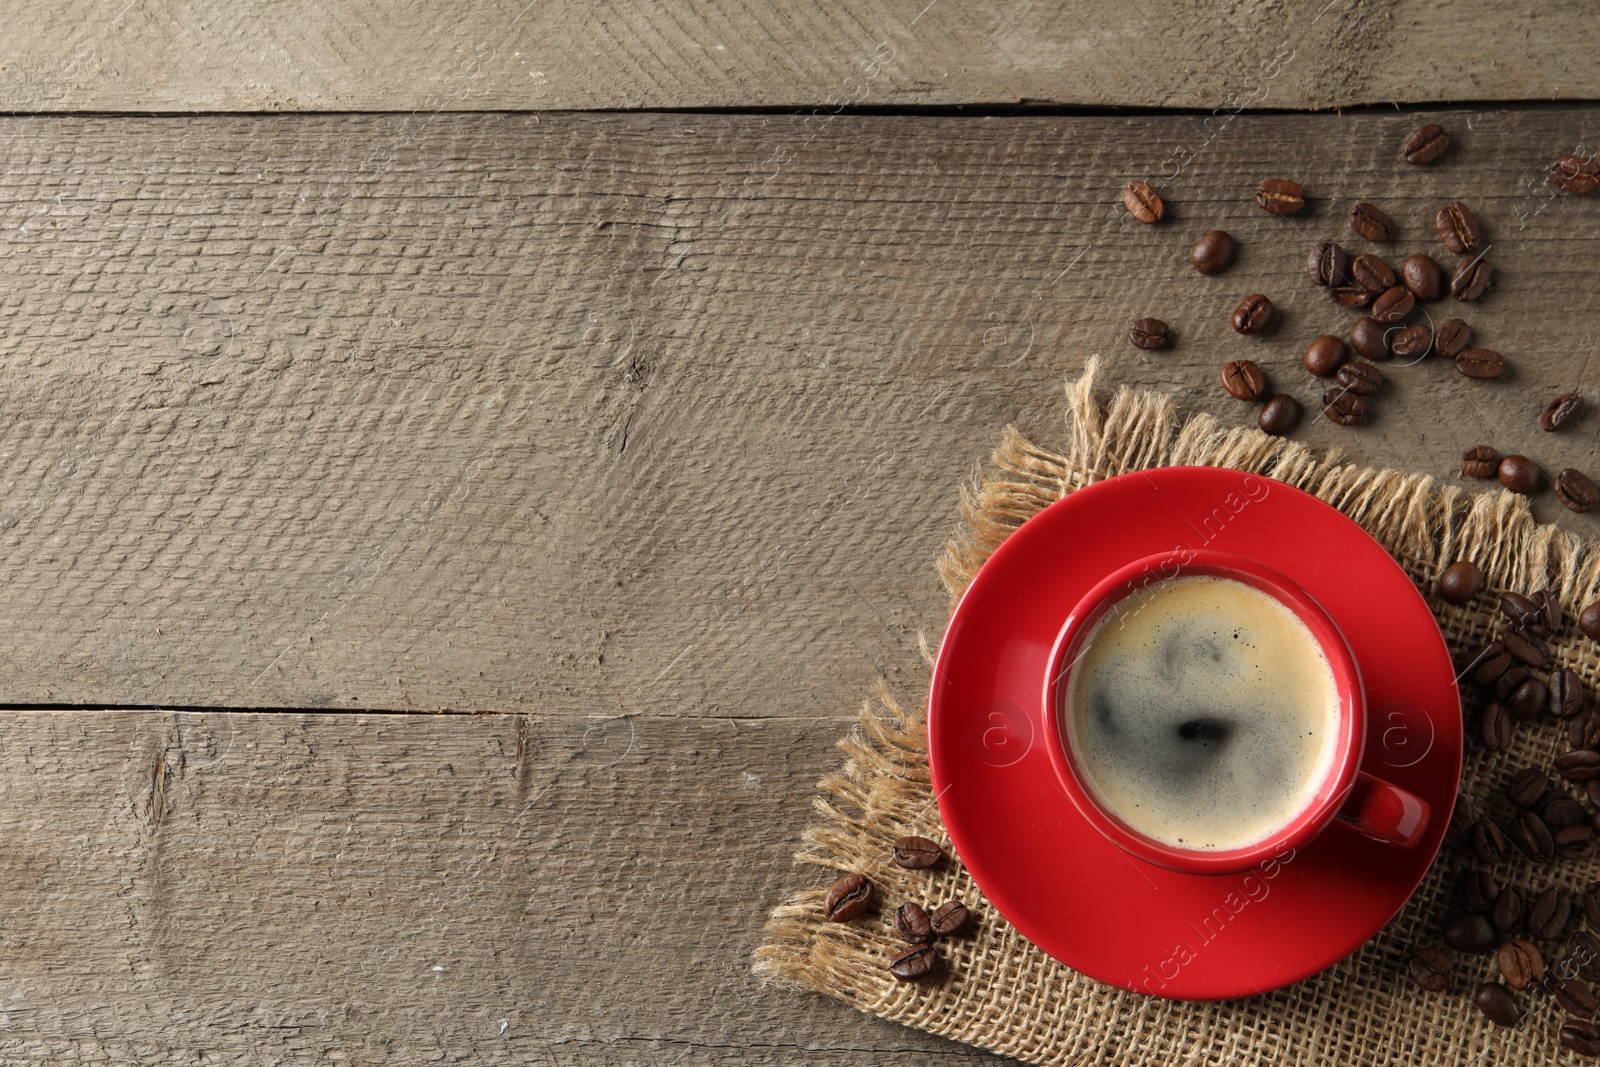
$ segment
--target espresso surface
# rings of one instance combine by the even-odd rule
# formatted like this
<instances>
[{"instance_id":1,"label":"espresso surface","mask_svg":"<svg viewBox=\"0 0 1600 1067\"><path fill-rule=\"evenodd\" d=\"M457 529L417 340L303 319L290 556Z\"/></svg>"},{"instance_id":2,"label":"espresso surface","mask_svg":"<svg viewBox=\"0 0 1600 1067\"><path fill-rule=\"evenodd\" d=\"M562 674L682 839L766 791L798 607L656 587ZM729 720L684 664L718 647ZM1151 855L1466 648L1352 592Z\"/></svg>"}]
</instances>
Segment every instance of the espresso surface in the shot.
<instances>
[{"instance_id":1,"label":"espresso surface","mask_svg":"<svg viewBox=\"0 0 1600 1067\"><path fill-rule=\"evenodd\" d=\"M1331 669L1307 626L1277 600L1239 581L1212 577L1183 577L1154 584L1125 598L1097 623L1070 669L1066 696L1068 734L1090 787L1108 809L1136 831L1174 846L1212 850L1240 847L1266 838L1304 808L1331 766L1337 733L1338 701Z\"/></svg>"}]
</instances>

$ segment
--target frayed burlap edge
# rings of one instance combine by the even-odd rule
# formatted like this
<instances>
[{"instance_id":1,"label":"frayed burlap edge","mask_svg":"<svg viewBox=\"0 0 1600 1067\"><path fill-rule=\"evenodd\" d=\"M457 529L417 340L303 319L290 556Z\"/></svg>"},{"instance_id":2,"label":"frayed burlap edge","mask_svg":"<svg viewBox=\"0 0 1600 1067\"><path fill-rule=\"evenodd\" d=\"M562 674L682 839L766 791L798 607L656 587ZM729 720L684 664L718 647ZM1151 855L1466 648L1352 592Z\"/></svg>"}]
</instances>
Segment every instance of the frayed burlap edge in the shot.
<instances>
[{"instance_id":1,"label":"frayed burlap edge","mask_svg":"<svg viewBox=\"0 0 1600 1067\"><path fill-rule=\"evenodd\" d=\"M837 997L866 1012L1035 1064L1324 1063L1435 1065L1467 1063L1495 1050L1565 1057L1552 1040L1559 1019L1543 1004L1519 1031L1497 1031L1470 1009L1469 991L1493 969L1481 959L1462 960L1452 990L1439 996L1421 993L1403 978L1403 958L1419 944L1437 944L1439 923L1454 905L1450 885L1468 860L1448 847L1402 913L1356 954L1324 973L1270 994L1238 1001L1199 1003L1159 1000L1108 987L1067 969L1024 939L990 907L957 859L929 873L905 871L885 861L889 841L910 832L947 842L931 793L921 700L910 708L882 685L840 745L846 761L823 780L798 861L820 868L813 887L798 891L771 912L754 970L764 979ZM1182 418L1169 398L1118 387L1104 406L1096 395L1097 360L1091 359L1081 377L1067 386L1067 436L1062 453L1037 447L1009 426L991 459L992 469L961 495L962 532L942 551L937 568L954 604L994 549L1028 518L1067 493L1106 477L1159 465L1210 465L1257 472L1305 489L1343 511L1377 537L1426 591L1449 561L1472 558L1486 573L1489 590L1553 588L1569 611L1593 599L1600 584L1600 546L1534 521L1524 499L1502 492L1472 494L1424 475L1360 467L1254 430L1223 427L1209 414ZM933 985L897 983L882 963L899 944L885 914L843 925L820 920L822 890L839 869L868 872L888 901L965 899L982 918L974 937L945 943L950 959L945 979ZM1497 787L1512 768L1549 759L1566 745L1549 730L1522 732L1510 752L1469 755L1461 791L1491 817L1505 815ZM1486 639L1495 627L1491 594L1462 609L1429 598L1453 651ZM1555 660L1578 669L1592 688L1598 679L1593 646L1569 628L1551 647ZM1572 889L1600 877L1600 863L1569 863L1556 880ZM1500 880L1538 892L1551 878L1505 864Z\"/></svg>"}]
</instances>

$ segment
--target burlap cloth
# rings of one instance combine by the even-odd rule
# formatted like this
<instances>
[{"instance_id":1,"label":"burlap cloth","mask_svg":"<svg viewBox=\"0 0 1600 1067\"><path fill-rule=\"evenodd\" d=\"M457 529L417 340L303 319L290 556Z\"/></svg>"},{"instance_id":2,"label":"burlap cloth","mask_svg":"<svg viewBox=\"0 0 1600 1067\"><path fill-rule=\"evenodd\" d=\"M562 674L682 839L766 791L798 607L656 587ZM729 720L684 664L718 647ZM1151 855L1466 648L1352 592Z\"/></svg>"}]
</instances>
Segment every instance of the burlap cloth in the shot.
<instances>
[{"instance_id":1,"label":"burlap cloth","mask_svg":"<svg viewBox=\"0 0 1600 1067\"><path fill-rule=\"evenodd\" d=\"M1383 930L1347 960L1314 977L1268 995L1221 1002L1178 1002L1126 992L1075 973L1026 941L991 906L955 857L932 872L903 870L887 862L890 841L914 832L950 845L931 795L922 702L926 690L896 695L881 688L841 745L846 762L824 780L798 859L815 873L771 914L754 968L765 979L837 997L864 1011L1034 1064L1373 1064L1440 1065L1485 1062L1581 1062L1554 1041L1563 1016L1547 995L1521 995L1531 1014L1516 1030L1495 1029L1470 1004L1476 984L1495 976L1493 957L1456 954L1453 985L1442 995L1421 992L1406 977L1405 958L1418 945L1441 947L1441 926L1462 905L1457 884L1472 861L1464 841L1447 845L1412 899ZM937 567L954 604L987 556L1020 524L1056 499L1095 481L1132 470L1164 465L1211 465L1257 472L1305 489L1346 513L1386 547L1426 593L1453 653L1485 640L1500 627L1494 606L1501 590L1556 590L1570 621L1550 646L1554 663L1578 668L1593 698L1600 656L1570 620L1600 586L1600 555L1595 544L1534 521L1523 499L1499 491L1475 494L1425 475L1358 467L1254 430L1223 428L1209 415L1181 419L1169 399L1120 387L1102 408L1092 360L1083 377L1068 386L1067 434L1062 452L1043 450L1008 427L985 475L962 498L963 529L943 551ZM942 980L927 985L897 982L884 963L901 945L891 926L893 903L965 900L981 918L972 938L941 942L950 964ZM1547 718L1518 728L1512 749L1490 754L1471 736L1482 697L1463 686L1469 732L1462 791L1503 826L1512 808L1500 793L1507 776L1525 765L1544 766L1566 746L1564 728ZM839 871L867 872L891 906L866 919L835 925L819 917L823 892ZM1540 892L1554 883L1575 892L1600 878L1600 857L1534 866L1519 857L1494 869L1501 882ZM1487 575L1486 592L1462 609L1432 595L1438 571L1457 559L1475 560Z\"/></svg>"}]
</instances>

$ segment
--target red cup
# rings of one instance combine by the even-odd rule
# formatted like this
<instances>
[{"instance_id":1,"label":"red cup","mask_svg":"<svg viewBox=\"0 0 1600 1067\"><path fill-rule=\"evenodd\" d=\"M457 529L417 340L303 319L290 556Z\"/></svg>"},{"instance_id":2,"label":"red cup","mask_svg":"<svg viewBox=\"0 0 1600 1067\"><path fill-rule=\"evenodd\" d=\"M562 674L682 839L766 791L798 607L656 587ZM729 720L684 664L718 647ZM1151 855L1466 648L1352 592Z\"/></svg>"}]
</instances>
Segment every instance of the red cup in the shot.
<instances>
[{"instance_id":1,"label":"red cup","mask_svg":"<svg viewBox=\"0 0 1600 1067\"><path fill-rule=\"evenodd\" d=\"M1073 609L1054 644L1044 685L1044 725L1049 755L1062 787L1086 820L1111 842L1129 854L1165 868L1193 874L1227 874L1252 869L1292 849L1298 850L1335 823L1342 823L1370 837L1404 849L1418 844L1430 818L1429 806L1418 797L1361 769L1366 733L1367 709L1359 669L1344 637L1330 616L1304 589L1284 575L1249 558L1223 552L1184 549L1142 558L1116 571L1092 588ZM1332 669L1340 708L1335 751L1331 766L1306 806L1284 825L1261 841L1233 849L1185 849L1152 838L1127 825L1098 801L1078 765L1064 721L1064 697L1072 669L1094 624L1121 600L1152 585L1184 576L1215 576L1243 582L1283 603L1308 627Z\"/></svg>"}]
</instances>

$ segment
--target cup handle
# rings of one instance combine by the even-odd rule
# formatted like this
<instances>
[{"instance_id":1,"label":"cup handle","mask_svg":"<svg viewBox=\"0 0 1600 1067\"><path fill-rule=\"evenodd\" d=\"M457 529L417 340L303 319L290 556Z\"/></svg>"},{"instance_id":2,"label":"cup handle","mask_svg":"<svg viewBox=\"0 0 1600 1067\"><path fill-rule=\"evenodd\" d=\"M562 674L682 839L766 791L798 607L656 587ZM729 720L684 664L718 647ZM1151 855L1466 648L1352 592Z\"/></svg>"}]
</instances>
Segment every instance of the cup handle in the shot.
<instances>
[{"instance_id":1,"label":"cup handle","mask_svg":"<svg viewBox=\"0 0 1600 1067\"><path fill-rule=\"evenodd\" d=\"M1429 822L1430 809L1427 803L1413 794L1364 772L1359 772L1338 814L1339 819L1369 837L1402 848L1411 848L1418 844Z\"/></svg>"}]
</instances>

